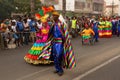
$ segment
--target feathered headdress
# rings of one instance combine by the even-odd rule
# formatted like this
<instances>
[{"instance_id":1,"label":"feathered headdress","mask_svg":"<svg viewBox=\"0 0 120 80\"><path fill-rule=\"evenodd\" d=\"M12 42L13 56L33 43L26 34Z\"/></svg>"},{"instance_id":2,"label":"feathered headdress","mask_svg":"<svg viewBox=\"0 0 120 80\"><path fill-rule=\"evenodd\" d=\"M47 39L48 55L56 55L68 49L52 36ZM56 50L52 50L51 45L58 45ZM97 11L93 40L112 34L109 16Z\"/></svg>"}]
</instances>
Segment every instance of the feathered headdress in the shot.
<instances>
[{"instance_id":1,"label":"feathered headdress","mask_svg":"<svg viewBox=\"0 0 120 80\"><path fill-rule=\"evenodd\" d=\"M35 18L38 20L41 20L41 22L46 22L48 17L49 17L49 14L47 13L54 11L54 7L52 6L50 6L48 7L45 6L43 7L42 8L39 12L35 14Z\"/></svg>"}]
</instances>

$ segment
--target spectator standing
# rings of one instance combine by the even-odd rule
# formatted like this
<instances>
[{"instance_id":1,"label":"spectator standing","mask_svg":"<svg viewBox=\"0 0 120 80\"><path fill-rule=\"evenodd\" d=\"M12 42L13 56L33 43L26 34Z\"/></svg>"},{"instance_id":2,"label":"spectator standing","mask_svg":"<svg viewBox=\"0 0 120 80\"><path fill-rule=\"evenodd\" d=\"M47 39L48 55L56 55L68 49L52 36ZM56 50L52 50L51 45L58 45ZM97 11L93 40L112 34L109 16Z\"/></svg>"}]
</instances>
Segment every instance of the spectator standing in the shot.
<instances>
[{"instance_id":1,"label":"spectator standing","mask_svg":"<svg viewBox=\"0 0 120 80\"><path fill-rule=\"evenodd\" d=\"M23 35L24 27L23 22L21 17L20 17L17 22L17 27L16 27L18 38L19 36L19 42L18 47L20 43L21 46L22 44L23 46Z\"/></svg>"},{"instance_id":2,"label":"spectator standing","mask_svg":"<svg viewBox=\"0 0 120 80\"><path fill-rule=\"evenodd\" d=\"M30 37L32 42L34 43L36 40L36 32L37 26L35 21L34 18L31 18L31 21L29 22L30 30Z\"/></svg>"}]
</instances>

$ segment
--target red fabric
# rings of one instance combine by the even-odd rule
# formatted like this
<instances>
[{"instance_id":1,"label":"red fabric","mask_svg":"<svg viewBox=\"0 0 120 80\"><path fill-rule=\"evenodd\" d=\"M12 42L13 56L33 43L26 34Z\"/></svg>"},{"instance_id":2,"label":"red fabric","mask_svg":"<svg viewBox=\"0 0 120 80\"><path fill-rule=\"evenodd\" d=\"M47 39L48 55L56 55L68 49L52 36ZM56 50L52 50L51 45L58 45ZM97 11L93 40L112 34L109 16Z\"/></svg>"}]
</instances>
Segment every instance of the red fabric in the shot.
<instances>
[{"instance_id":1,"label":"red fabric","mask_svg":"<svg viewBox=\"0 0 120 80\"><path fill-rule=\"evenodd\" d=\"M48 7L44 7L46 6L42 7L42 9L44 12L45 15L47 12L50 12L54 10L54 8L52 6Z\"/></svg>"},{"instance_id":2,"label":"red fabric","mask_svg":"<svg viewBox=\"0 0 120 80\"><path fill-rule=\"evenodd\" d=\"M26 53L26 57L32 59L37 60L38 59L38 55L33 55L28 53L27 55Z\"/></svg>"},{"instance_id":3,"label":"red fabric","mask_svg":"<svg viewBox=\"0 0 120 80\"><path fill-rule=\"evenodd\" d=\"M37 14L36 12L35 17L38 21L41 17L42 16L38 13Z\"/></svg>"}]
</instances>

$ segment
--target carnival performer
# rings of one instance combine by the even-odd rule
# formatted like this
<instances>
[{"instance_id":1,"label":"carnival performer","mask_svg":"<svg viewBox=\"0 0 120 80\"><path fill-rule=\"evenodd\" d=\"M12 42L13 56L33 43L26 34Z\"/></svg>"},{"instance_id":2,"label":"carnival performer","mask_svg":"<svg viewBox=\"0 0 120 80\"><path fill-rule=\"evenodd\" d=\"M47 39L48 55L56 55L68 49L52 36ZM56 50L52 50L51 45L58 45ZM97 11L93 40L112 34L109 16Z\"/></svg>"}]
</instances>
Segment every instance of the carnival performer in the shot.
<instances>
[{"instance_id":1,"label":"carnival performer","mask_svg":"<svg viewBox=\"0 0 120 80\"><path fill-rule=\"evenodd\" d=\"M115 17L114 17L112 21L112 34L115 35L117 34L117 21Z\"/></svg>"},{"instance_id":2,"label":"carnival performer","mask_svg":"<svg viewBox=\"0 0 120 80\"><path fill-rule=\"evenodd\" d=\"M97 21L93 23L93 30L95 34L94 37L96 42L98 42L99 35L98 30L98 22Z\"/></svg>"},{"instance_id":3,"label":"carnival performer","mask_svg":"<svg viewBox=\"0 0 120 80\"><path fill-rule=\"evenodd\" d=\"M50 51L48 50L49 51L45 51L47 52L47 56L43 56L41 55L43 52L43 47L45 46L48 39L49 30L50 28L48 24L47 25L47 21L43 21L42 24L42 26L39 30L36 35L37 36L37 40L36 41L33 45L31 49L29 51L25 56L24 58L27 63L36 64L50 64L51 63L50 58Z\"/></svg>"},{"instance_id":4,"label":"carnival performer","mask_svg":"<svg viewBox=\"0 0 120 80\"><path fill-rule=\"evenodd\" d=\"M103 29L104 31L105 22L104 18L100 18L100 20L98 24L98 28L99 36L100 38L104 37L104 33Z\"/></svg>"},{"instance_id":5,"label":"carnival performer","mask_svg":"<svg viewBox=\"0 0 120 80\"><path fill-rule=\"evenodd\" d=\"M71 45L70 40L68 37L67 27L66 29L65 24L61 23L61 21L59 19L59 13L55 11L54 10L53 15L54 23L52 28L51 30L51 34L52 34L54 39L52 43L52 53L54 61L55 69L54 73L56 73L60 76L62 76L64 72L63 69L63 65L64 67L65 68L71 68L75 67L75 60L73 50Z\"/></svg>"},{"instance_id":6,"label":"carnival performer","mask_svg":"<svg viewBox=\"0 0 120 80\"><path fill-rule=\"evenodd\" d=\"M72 30L71 33L73 38L75 38L77 33L76 30L77 24L77 20L75 16L74 16L71 21L71 26Z\"/></svg>"},{"instance_id":7,"label":"carnival performer","mask_svg":"<svg viewBox=\"0 0 120 80\"><path fill-rule=\"evenodd\" d=\"M120 17L117 23L117 35L119 38L120 35Z\"/></svg>"},{"instance_id":8,"label":"carnival performer","mask_svg":"<svg viewBox=\"0 0 120 80\"><path fill-rule=\"evenodd\" d=\"M111 23L109 18L104 19L107 21L105 21L104 34L105 38L111 38L112 36L112 23Z\"/></svg>"},{"instance_id":9,"label":"carnival performer","mask_svg":"<svg viewBox=\"0 0 120 80\"><path fill-rule=\"evenodd\" d=\"M92 37L90 36L94 36L96 34L94 32L86 22L85 24L85 28L81 33L83 39L87 39Z\"/></svg>"}]
</instances>

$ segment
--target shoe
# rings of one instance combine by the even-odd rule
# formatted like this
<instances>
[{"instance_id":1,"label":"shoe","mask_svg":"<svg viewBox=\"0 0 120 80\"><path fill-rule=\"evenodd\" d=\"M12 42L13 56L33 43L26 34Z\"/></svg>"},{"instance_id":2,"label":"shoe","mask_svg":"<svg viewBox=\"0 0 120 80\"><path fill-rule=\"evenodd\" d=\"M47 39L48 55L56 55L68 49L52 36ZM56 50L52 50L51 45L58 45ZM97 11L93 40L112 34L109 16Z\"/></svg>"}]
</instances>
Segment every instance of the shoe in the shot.
<instances>
[{"instance_id":1,"label":"shoe","mask_svg":"<svg viewBox=\"0 0 120 80\"><path fill-rule=\"evenodd\" d=\"M59 72L55 70L54 73L58 73Z\"/></svg>"},{"instance_id":2,"label":"shoe","mask_svg":"<svg viewBox=\"0 0 120 80\"><path fill-rule=\"evenodd\" d=\"M63 75L63 72L58 72L58 75L61 76Z\"/></svg>"},{"instance_id":3,"label":"shoe","mask_svg":"<svg viewBox=\"0 0 120 80\"><path fill-rule=\"evenodd\" d=\"M95 40L95 42L99 42L99 40Z\"/></svg>"}]
</instances>

